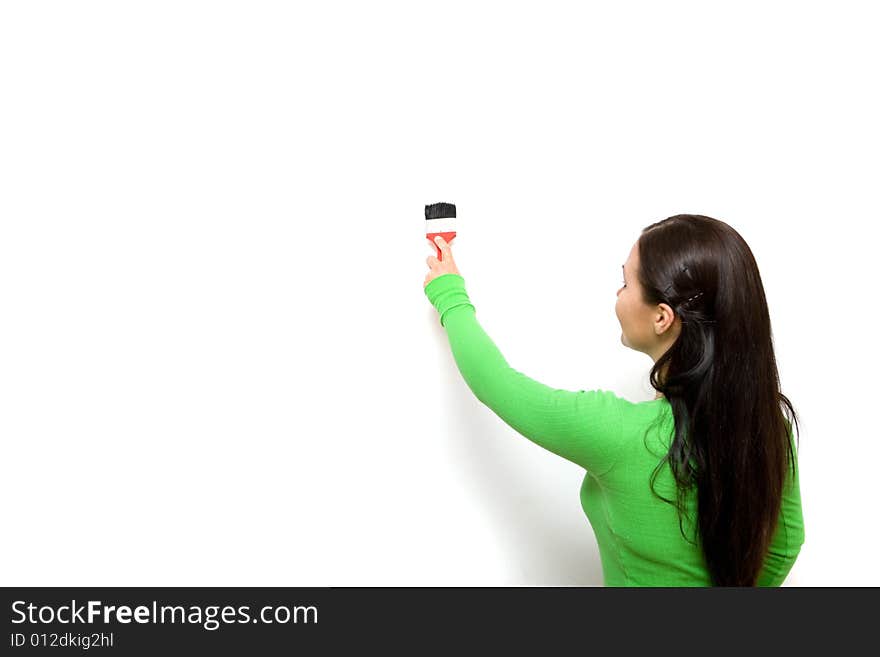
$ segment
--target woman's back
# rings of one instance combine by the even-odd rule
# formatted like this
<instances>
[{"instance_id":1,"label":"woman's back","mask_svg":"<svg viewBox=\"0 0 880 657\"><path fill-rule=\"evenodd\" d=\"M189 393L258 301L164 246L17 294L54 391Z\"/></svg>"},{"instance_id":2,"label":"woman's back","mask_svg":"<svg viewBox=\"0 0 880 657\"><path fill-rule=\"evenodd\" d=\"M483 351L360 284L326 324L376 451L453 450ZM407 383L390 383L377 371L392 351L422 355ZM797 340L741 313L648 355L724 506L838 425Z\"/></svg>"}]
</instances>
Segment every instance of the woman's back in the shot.
<instances>
[{"instance_id":1,"label":"woman's back","mask_svg":"<svg viewBox=\"0 0 880 657\"><path fill-rule=\"evenodd\" d=\"M668 450L673 429L671 407L665 398L633 404L614 395L621 409L620 438L623 448L610 468L599 475L587 471L580 491L581 503L596 535L602 561L605 584L609 586L712 586L694 522L696 497L693 491L686 498L686 513L680 518L676 507L660 498L676 500L676 484L668 464L663 462L651 487L651 476ZM804 534L798 482L796 475L790 481L783 501L779 522L764 569L758 580L758 586L779 586L794 563L804 539Z\"/></svg>"}]
</instances>

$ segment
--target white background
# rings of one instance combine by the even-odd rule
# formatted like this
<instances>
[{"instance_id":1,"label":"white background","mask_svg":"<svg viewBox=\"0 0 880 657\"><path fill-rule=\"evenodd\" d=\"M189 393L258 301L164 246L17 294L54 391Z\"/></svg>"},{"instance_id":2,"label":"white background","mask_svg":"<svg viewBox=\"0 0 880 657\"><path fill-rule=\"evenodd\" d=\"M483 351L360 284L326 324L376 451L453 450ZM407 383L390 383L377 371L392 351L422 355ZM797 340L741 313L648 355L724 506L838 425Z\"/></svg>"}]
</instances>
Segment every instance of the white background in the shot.
<instances>
[{"instance_id":1,"label":"white background","mask_svg":"<svg viewBox=\"0 0 880 657\"><path fill-rule=\"evenodd\" d=\"M729 223L747 240L759 264L769 303L782 388L801 415L800 456L806 542L786 585L878 585L876 370L876 250L880 138L876 71L880 47L867 2L330 2L6 2L0 10L0 489L0 584L22 585L601 585L595 539L577 500L583 471L516 434L475 399L458 374L436 312L425 297L424 204L456 202L460 219L455 254L482 324L513 367L556 387L610 389L633 401L650 400L649 357L622 346L614 308L621 266L643 227L676 213L704 213Z\"/></svg>"}]
</instances>

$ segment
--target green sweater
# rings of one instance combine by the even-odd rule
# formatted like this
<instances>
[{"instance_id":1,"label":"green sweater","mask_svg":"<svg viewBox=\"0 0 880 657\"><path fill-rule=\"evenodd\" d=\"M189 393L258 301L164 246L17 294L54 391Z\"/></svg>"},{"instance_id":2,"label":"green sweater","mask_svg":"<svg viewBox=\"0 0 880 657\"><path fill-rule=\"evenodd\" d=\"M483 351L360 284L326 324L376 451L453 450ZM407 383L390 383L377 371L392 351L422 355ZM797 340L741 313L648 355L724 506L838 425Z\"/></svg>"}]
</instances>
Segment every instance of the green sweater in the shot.
<instances>
[{"instance_id":1,"label":"green sweater","mask_svg":"<svg viewBox=\"0 0 880 657\"><path fill-rule=\"evenodd\" d=\"M498 348L480 325L460 274L443 274L430 281L423 291L439 313L440 323L445 329L457 367L474 395L514 430L540 446L586 469L580 492L581 505L595 533L606 586L708 586L712 585L694 526L695 495L691 492L687 515L681 524L693 544L683 539L675 507L654 496L648 484L652 472L668 449L674 424L670 403L664 398L634 404L604 389L571 391L549 387L510 367ZM757 585L778 587L788 574L805 539L798 478L790 475L783 500L779 523ZM668 499L675 500L675 481L666 462L654 482L654 490Z\"/></svg>"}]
</instances>

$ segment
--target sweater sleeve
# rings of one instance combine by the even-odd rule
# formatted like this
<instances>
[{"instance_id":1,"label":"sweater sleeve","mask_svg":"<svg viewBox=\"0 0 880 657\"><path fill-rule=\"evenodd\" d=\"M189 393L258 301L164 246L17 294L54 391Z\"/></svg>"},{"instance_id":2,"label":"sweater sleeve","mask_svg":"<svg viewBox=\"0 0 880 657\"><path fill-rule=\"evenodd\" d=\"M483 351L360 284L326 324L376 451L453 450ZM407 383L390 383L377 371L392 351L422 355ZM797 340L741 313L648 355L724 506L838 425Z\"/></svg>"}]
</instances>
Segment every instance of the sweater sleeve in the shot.
<instances>
[{"instance_id":1,"label":"sweater sleeve","mask_svg":"<svg viewBox=\"0 0 880 657\"><path fill-rule=\"evenodd\" d=\"M805 537L799 482L799 467L795 467L794 472L789 471L789 476L784 489L779 521L761 572L758 577L757 586L770 587L779 587L788 575L798 556ZM795 456L795 465L798 466L796 448L792 441L792 449Z\"/></svg>"},{"instance_id":2,"label":"sweater sleeve","mask_svg":"<svg viewBox=\"0 0 880 657\"><path fill-rule=\"evenodd\" d=\"M445 329L456 364L467 385L478 399L518 433L544 448L600 476L610 470L620 450L622 427L622 406L627 403L612 392L603 390L573 391L549 387L510 367L500 351L476 319L476 311L465 290L463 277L457 274L443 274L430 281L423 291L439 313L440 323Z\"/></svg>"}]
</instances>

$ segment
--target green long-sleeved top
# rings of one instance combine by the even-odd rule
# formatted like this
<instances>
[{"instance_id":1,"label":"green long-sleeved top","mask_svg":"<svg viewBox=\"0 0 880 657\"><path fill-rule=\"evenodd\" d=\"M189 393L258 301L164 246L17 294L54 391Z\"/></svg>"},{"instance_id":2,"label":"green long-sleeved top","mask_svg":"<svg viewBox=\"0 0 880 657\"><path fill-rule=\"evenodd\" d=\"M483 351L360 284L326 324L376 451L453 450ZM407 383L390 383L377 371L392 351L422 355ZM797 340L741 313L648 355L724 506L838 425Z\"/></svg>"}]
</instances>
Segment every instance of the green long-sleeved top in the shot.
<instances>
[{"instance_id":1,"label":"green long-sleeved top","mask_svg":"<svg viewBox=\"0 0 880 657\"><path fill-rule=\"evenodd\" d=\"M462 275L445 273L430 281L423 290L438 312L459 371L475 396L514 430L540 446L586 469L580 492L581 505L596 535L605 586L711 586L711 582L693 522L695 499L693 493L682 526L691 542L682 537L677 510L653 494L649 485L651 474L668 448L674 426L671 407L665 398L635 404L603 389L571 391L553 388L532 379L511 367L476 318L476 311L466 292ZM757 585L778 587L788 574L805 539L797 469L787 482L778 524ZM675 500L675 482L668 464L664 464L654 483L654 490L668 499Z\"/></svg>"}]
</instances>

